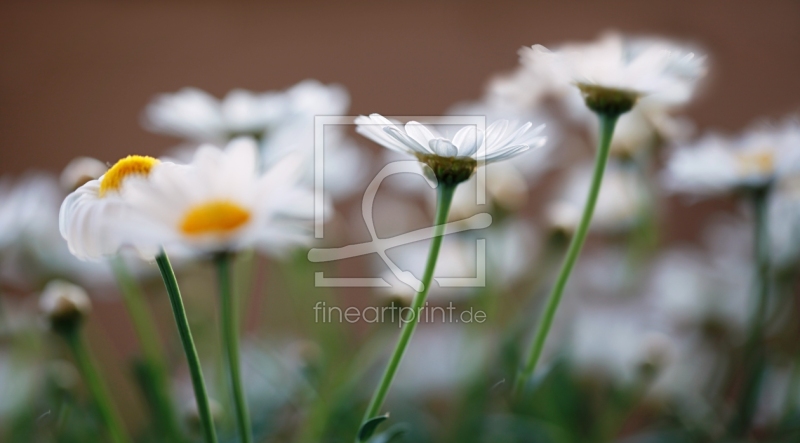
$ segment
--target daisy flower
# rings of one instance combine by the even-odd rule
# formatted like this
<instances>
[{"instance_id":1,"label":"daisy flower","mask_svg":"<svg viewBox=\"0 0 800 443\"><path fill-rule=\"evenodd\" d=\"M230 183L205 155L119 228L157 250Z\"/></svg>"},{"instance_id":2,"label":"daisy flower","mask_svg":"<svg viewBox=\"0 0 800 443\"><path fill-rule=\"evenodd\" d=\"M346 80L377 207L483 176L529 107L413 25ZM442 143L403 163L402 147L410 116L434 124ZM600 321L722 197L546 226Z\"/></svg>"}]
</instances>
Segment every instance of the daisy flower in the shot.
<instances>
[{"instance_id":1,"label":"daisy flower","mask_svg":"<svg viewBox=\"0 0 800 443\"><path fill-rule=\"evenodd\" d=\"M447 184L456 184L467 180L478 166L478 159L488 164L512 158L532 148L537 148L544 145L546 138L539 135L544 128L543 124L531 130L533 124L529 122L519 126L511 124L506 120L498 120L486 128L485 134L472 125L464 126L451 138L440 135L435 130L415 121L410 121L403 126L398 122L392 121L378 114L368 116L359 116L355 121L357 125L356 131L373 141L389 149L414 156L421 162L429 166L437 178Z\"/></svg>"},{"instance_id":2,"label":"daisy flower","mask_svg":"<svg viewBox=\"0 0 800 443\"><path fill-rule=\"evenodd\" d=\"M663 101L677 104L687 102L692 96L698 79L705 74L705 57L696 55L692 50L665 40L646 38L627 39L617 34L608 34L595 42L584 44L566 44L553 52L538 44L520 51L521 63L528 69L545 74L553 84L564 86L572 83L579 88L588 107L596 112L620 115L631 109L641 96L655 96Z\"/></svg>"},{"instance_id":3,"label":"daisy flower","mask_svg":"<svg viewBox=\"0 0 800 443\"><path fill-rule=\"evenodd\" d=\"M257 169L257 145L251 138L239 138L229 143L224 150L210 145L200 146L191 164L181 165L165 162L154 168L148 179L130 183L126 188L123 197L126 204L149 222L148 233L137 230L137 235L147 247L163 246L185 252L216 253L236 250L253 245L264 247L269 252L278 252L307 238L308 223L313 217L313 192L297 185L300 174L300 165L296 157L289 157L261 175Z\"/></svg>"},{"instance_id":4,"label":"daisy flower","mask_svg":"<svg viewBox=\"0 0 800 443\"><path fill-rule=\"evenodd\" d=\"M348 107L349 97L345 89L337 85L325 85L313 80L306 80L284 91L274 91L258 93L240 89L233 90L220 100L201 90L194 88L185 88L175 93L159 95L147 106L143 118L143 125L150 131L176 136L199 142L224 143L239 136L251 136L262 141L267 134L299 119L309 119L313 122L313 115L333 115L343 113Z\"/></svg>"},{"instance_id":5,"label":"daisy flower","mask_svg":"<svg viewBox=\"0 0 800 443\"><path fill-rule=\"evenodd\" d=\"M88 181L66 197L61 206L59 214L59 229L62 236L67 242L70 252L77 257L84 260L95 260L114 255L125 246L132 246L132 239L129 234L133 227L144 228L140 223L145 223L121 198L121 192L133 181L146 180L154 167L159 164L159 160L151 157L132 155L120 160L99 178ZM144 258L151 258L156 251L136 247L137 251Z\"/></svg>"},{"instance_id":6,"label":"daisy flower","mask_svg":"<svg viewBox=\"0 0 800 443\"><path fill-rule=\"evenodd\" d=\"M744 189L758 189L770 186L774 181L798 175L800 170L800 123L795 120L788 120L779 126L761 125L747 131L737 139L716 134L709 134L692 144L678 148L667 163L665 174L665 184L669 190L704 196Z\"/></svg>"}]
</instances>

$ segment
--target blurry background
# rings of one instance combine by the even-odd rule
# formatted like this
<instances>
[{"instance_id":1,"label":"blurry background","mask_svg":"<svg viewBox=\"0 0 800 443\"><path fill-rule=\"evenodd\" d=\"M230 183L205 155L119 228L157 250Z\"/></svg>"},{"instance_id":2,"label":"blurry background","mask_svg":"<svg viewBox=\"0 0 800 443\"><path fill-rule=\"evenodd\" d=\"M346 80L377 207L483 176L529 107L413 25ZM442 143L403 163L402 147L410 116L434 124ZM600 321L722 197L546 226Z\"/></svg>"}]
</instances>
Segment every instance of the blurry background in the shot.
<instances>
[{"instance_id":1,"label":"blurry background","mask_svg":"<svg viewBox=\"0 0 800 443\"><path fill-rule=\"evenodd\" d=\"M220 97L235 86L256 91L282 89L308 77L347 86L352 98L351 114L378 112L387 115L439 115L455 102L478 98L491 75L515 68L518 62L517 50L524 45L592 40L606 29L692 40L711 54L711 81L685 114L696 122L700 130L710 127L737 130L758 115L777 117L797 109L800 86L800 1L758 2L743 0L689 1L685 0L621 1L412 1L394 2L208 2L3 2L0 6L0 173L18 173L33 167L58 172L76 155L89 155L108 162L130 153L158 155L177 142L141 130L138 116L154 94L194 85Z\"/></svg>"},{"instance_id":2,"label":"blurry background","mask_svg":"<svg viewBox=\"0 0 800 443\"><path fill-rule=\"evenodd\" d=\"M57 173L74 157L85 154L110 163L129 153L160 155L180 141L144 131L140 125L141 112L154 95L193 85L220 97L235 87L256 91L281 90L307 78L344 85L351 95L350 115L378 112L387 115L439 115L458 102L478 99L492 76L518 67L518 48L536 43L555 45L568 41L591 41L610 28L634 35L655 35L694 42L710 56L710 75L697 99L682 113L696 124L698 135L711 128L736 132L759 117L776 119L800 109L800 2L791 0L764 2L738 0L693 2L676 0L479 2L442 0L390 2L291 2L264 4L253 2L73 2L69 4L4 2L0 6L0 176L17 175L34 168ZM96 353L106 367L123 368L125 358L136 353L137 346L120 302L112 297L97 300L89 331L103 331L92 338ZM698 240L704 219L715 210L735 210L731 200L718 199L667 212L670 220L662 225L667 245L680 240ZM141 424L144 414L135 404L136 392L116 388L126 383L124 371L107 370L128 423ZM161 323L173 327L158 280L147 287L158 304ZM184 285L184 293L198 292L214 284L208 268ZM552 196L556 181L543 179L532 192L534 200ZM272 263L254 284L260 291L272 277L286 270ZM206 356L216 345L209 331L200 331L199 341L206 341ZM197 323L214 319L212 298L204 312L198 312ZM293 313L295 319L312 315L308 304ZM258 313L246 325L257 330ZM270 316L285 317L272 304ZM359 139L362 149L378 149ZM268 287L268 295L287 290ZM350 340L348 351L360 348ZM348 203L357 208L357 197ZM345 210L346 218L356 213Z\"/></svg>"}]
</instances>

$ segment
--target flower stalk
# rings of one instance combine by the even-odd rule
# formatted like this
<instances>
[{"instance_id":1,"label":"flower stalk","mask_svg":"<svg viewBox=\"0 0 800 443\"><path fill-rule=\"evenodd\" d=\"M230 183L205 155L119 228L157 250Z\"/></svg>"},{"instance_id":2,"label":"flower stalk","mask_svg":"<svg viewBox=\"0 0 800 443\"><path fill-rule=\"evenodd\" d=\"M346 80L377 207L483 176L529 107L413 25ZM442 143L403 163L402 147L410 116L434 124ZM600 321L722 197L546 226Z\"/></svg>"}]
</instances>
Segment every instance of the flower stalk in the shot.
<instances>
[{"instance_id":1,"label":"flower stalk","mask_svg":"<svg viewBox=\"0 0 800 443\"><path fill-rule=\"evenodd\" d=\"M736 415L729 430L732 436L739 436L744 434L750 426L754 414L758 396L765 370L765 360L763 344L771 284L770 277L770 260L768 224L767 218L769 194L771 186L766 186L752 191L751 198L754 216L754 259L756 270L757 293L756 306L751 318L747 340L745 344L744 357L745 378Z\"/></svg>"},{"instance_id":2,"label":"flower stalk","mask_svg":"<svg viewBox=\"0 0 800 443\"><path fill-rule=\"evenodd\" d=\"M63 328L58 330L59 334L65 339L75 359L76 364L96 405L101 418L108 430L111 443L131 443L132 441L126 433L118 412L112 403L106 386L103 381L89 350L82 336L79 324L71 328Z\"/></svg>"},{"instance_id":3,"label":"flower stalk","mask_svg":"<svg viewBox=\"0 0 800 443\"><path fill-rule=\"evenodd\" d=\"M156 323L148 309L141 289L124 262L121 256L115 256L110 262L112 270L119 286L141 348L143 362L142 366L147 382L151 385L146 394L149 402L154 419L166 436L172 441L182 441L175 411L169 394L168 379L164 357L164 353L157 335Z\"/></svg>"},{"instance_id":4,"label":"flower stalk","mask_svg":"<svg viewBox=\"0 0 800 443\"><path fill-rule=\"evenodd\" d=\"M183 348L187 358L197 406L204 437L206 443L217 443L215 428L201 366L192 335L177 281L169 259L164 250L155 258L162 276L170 301Z\"/></svg>"},{"instance_id":5,"label":"flower stalk","mask_svg":"<svg viewBox=\"0 0 800 443\"><path fill-rule=\"evenodd\" d=\"M533 374L542 352L569 277L580 253L586 238L600 190L605 169L609 154L613 134L616 123L620 114L616 112L597 112L600 123L600 136L598 149L590 187L587 198L580 221L570 242L565 258L538 325L524 366L516 378L513 389L516 395L520 394Z\"/></svg>"},{"instance_id":6,"label":"flower stalk","mask_svg":"<svg viewBox=\"0 0 800 443\"><path fill-rule=\"evenodd\" d=\"M236 421L242 443L251 443L253 439L249 414L241 377L238 324L238 312L232 288L231 275L231 254L224 252L216 255L214 259L217 270L219 295L220 299L221 330L226 370L228 374L230 388L233 396Z\"/></svg>"},{"instance_id":7,"label":"flower stalk","mask_svg":"<svg viewBox=\"0 0 800 443\"><path fill-rule=\"evenodd\" d=\"M448 184L440 182L437 192L437 206L435 218L434 235L431 242L426 265L421 282L423 286L421 291L415 294L411 307L413 319L405 324L392 355L381 379L373 395L362 420L362 424L378 415L406 349L419 320L417 313L423 307L429 290L440 249L450 208L457 184Z\"/></svg>"}]
</instances>

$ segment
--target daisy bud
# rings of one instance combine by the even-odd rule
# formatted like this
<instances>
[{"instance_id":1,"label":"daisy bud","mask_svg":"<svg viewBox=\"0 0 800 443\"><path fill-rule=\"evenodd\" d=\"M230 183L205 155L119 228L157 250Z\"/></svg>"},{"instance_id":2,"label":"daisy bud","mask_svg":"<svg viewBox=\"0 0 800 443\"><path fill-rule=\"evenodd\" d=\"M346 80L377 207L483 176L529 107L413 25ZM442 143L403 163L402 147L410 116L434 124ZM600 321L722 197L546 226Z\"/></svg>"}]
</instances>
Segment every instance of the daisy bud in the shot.
<instances>
[{"instance_id":1,"label":"daisy bud","mask_svg":"<svg viewBox=\"0 0 800 443\"><path fill-rule=\"evenodd\" d=\"M47 284L41 295L39 303L40 309L44 314L51 328L57 332L69 332L75 329L89 313L91 309L91 304L88 296L84 289L76 285L60 280L54 280Z\"/></svg>"},{"instance_id":2,"label":"daisy bud","mask_svg":"<svg viewBox=\"0 0 800 443\"><path fill-rule=\"evenodd\" d=\"M108 167L102 162L96 159L89 157L77 157L70 162L63 170L60 177L60 183L63 189L69 192L72 192L88 182L99 178L107 171Z\"/></svg>"}]
</instances>

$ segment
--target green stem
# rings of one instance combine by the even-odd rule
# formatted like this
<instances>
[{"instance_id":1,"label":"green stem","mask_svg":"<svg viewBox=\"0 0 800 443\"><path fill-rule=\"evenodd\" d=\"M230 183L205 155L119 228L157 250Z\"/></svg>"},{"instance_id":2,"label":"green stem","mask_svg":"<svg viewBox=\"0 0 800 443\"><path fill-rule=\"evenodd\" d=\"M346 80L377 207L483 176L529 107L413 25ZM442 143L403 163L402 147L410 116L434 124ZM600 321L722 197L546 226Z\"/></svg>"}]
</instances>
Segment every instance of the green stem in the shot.
<instances>
[{"instance_id":1,"label":"green stem","mask_svg":"<svg viewBox=\"0 0 800 443\"><path fill-rule=\"evenodd\" d=\"M164 282L171 304L176 323L187 360L195 395L198 411L204 434L206 443L217 443L215 428L211 414L207 392L199 359L194 343L178 284L172 266L164 250L155 257Z\"/></svg>"},{"instance_id":2,"label":"green stem","mask_svg":"<svg viewBox=\"0 0 800 443\"><path fill-rule=\"evenodd\" d=\"M769 186L753 191L752 198L754 217L754 250L758 293L757 304L750 322L747 340L745 344L744 355L745 380L737 412L729 432L734 436L742 435L749 429L755 409L766 365L763 346L765 323L769 301L770 285L770 276L769 241L767 219L767 207L770 190Z\"/></svg>"},{"instance_id":3,"label":"green stem","mask_svg":"<svg viewBox=\"0 0 800 443\"><path fill-rule=\"evenodd\" d=\"M796 413L797 409L798 398L800 398L800 357L794 363L786 391L786 395L784 400L782 417L780 422L783 427L787 426L792 420Z\"/></svg>"},{"instance_id":4,"label":"green stem","mask_svg":"<svg viewBox=\"0 0 800 443\"><path fill-rule=\"evenodd\" d=\"M142 350L144 368L148 381L152 385L146 396L151 405L153 416L169 440L177 442L182 440L174 408L169 393L168 378L163 352L157 332L156 324L148 308L142 291L138 284L129 271L121 256L117 256L111 259L111 267L117 281Z\"/></svg>"},{"instance_id":5,"label":"green stem","mask_svg":"<svg viewBox=\"0 0 800 443\"><path fill-rule=\"evenodd\" d=\"M422 279L423 289L416 294L411 305L413 320L404 324L399 340L377 388L364 415L362 422L371 419L377 415L382 406L404 353L419 320L418 312L423 306L430 286L442 241L452 199L457 185L450 185L440 183L438 189L437 209L435 218L434 235L432 239L426 265Z\"/></svg>"},{"instance_id":6,"label":"green stem","mask_svg":"<svg viewBox=\"0 0 800 443\"><path fill-rule=\"evenodd\" d=\"M252 433L248 408L244 393L241 377L237 314L236 301L232 292L230 261L230 253L220 253L215 256L215 262L217 269L219 287L222 341L224 346L225 362L233 398L237 425L242 443L252 443Z\"/></svg>"},{"instance_id":7,"label":"green stem","mask_svg":"<svg viewBox=\"0 0 800 443\"><path fill-rule=\"evenodd\" d=\"M102 419L108 429L110 440L114 443L131 443L130 439L125 432L118 412L114 407L110 399L107 388L104 384L97 368L82 336L78 326L63 332L63 336L67 342L74 356L76 363L93 398Z\"/></svg>"},{"instance_id":8,"label":"green stem","mask_svg":"<svg viewBox=\"0 0 800 443\"><path fill-rule=\"evenodd\" d=\"M601 130L598 149L591 184L581 219L571 240L563 263L535 333L531 348L523 369L517 377L514 384L514 391L518 396L532 375L543 350L546 340L571 272L576 262L586 238L601 186L615 125L619 115L598 114Z\"/></svg>"}]
</instances>

